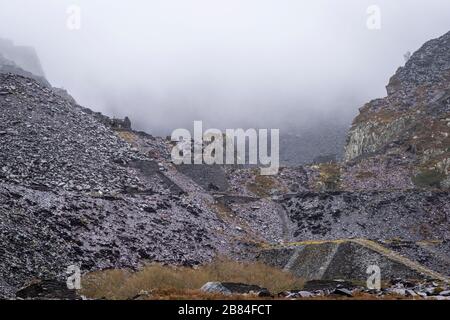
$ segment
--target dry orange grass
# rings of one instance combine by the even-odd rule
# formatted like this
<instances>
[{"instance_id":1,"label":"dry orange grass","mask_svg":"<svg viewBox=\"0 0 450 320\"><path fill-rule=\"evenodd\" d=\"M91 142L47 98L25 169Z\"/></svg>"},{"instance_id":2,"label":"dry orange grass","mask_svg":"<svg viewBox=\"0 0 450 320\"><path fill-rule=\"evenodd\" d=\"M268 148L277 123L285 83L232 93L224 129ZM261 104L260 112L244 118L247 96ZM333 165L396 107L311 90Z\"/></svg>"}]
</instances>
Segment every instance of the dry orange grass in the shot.
<instances>
[{"instance_id":1,"label":"dry orange grass","mask_svg":"<svg viewBox=\"0 0 450 320\"><path fill-rule=\"evenodd\" d=\"M133 144L137 139L137 138L132 132L124 131L118 131L117 134L119 137L128 142L131 144Z\"/></svg>"},{"instance_id":2,"label":"dry orange grass","mask_svg":"<svg viewBox=\"0 0 450 320\"><path fill-rule=\"evenodd\" d=\"M152 292L152 298L186 299L188 297L195 299L216 299L218 296L202 294L199 290L205 283L212 281L232 282L256 285L266 288L275 293L290 289L302 289L304 281L291 274L275 268L270 267L261 263L243 263L220 259L210 264L196 268L164 266L157 264L150 265L137 272L132 272L125 270L110 270L92 273L85 276L82 283L83 288L81 293L90 298L99 299L103 298L117 300L128 299L134 297L143 291Z\"/></svg>"},{"instance_id":3,"label":"dry orange grass","mask_svg":"<svg viewBox=\"0 0 450 320\"><path fill-rule=\"evenodd\" d=\"M248 190L254 194L259 197L264 198L271 196L271 192L273 189L277 190L282 189L278 182L273 177L269 176L262 176L258 174L257 174L255 178L254 182L247 184L247 186Z\"/></svg>"}]
</instances>

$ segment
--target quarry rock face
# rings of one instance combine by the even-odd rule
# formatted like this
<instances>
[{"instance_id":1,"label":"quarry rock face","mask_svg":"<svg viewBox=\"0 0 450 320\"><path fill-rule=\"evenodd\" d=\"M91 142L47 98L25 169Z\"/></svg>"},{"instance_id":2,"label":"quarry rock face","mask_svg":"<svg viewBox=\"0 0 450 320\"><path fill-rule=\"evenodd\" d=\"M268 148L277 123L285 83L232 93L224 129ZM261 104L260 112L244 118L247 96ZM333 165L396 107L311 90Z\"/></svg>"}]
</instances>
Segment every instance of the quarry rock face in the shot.
<instances>
[{"instance_id":1,"label":"quarry rock face","mask_svg":"<svg viewBox=\"0 0 450 320\"><path fill-rule=\"evenodd\" d=\"M345 152L345 160L349 162L349 180L362 180L361 185L353 184L356 189L380 178L380 166L385 174L381 174L394 188L404 189L412 187L423 188L438 188L449 189L450 139L450 32L439 38L428 42L409 59L405 66L400 68L391 79L387 87L388 97L372 101L360 109L360 115L355 119L349 134ZM389 179L390 171L400 171L393 179Z\"/></svg>"},{"instance_id":2,"label":"quarry rock face","mask_svg":"<svg viewBox=\"0 0 450 320\"><path fill-rule=\"evenodd\" d=\"M15 45L13 41L6 39L0 38L0 53L7 59L14 62L18 67L31 73L38 77L45 78L45 74L38 56L35 49L33 47L25 46L19 46Z\"/></svg>"},{"instance_id":3,"label":"quarry rock face","mask_svg":"<svg viewBox=\"0 0 450 320\"><path fill-rule=\"evenodd\" d=\"M431 278L441 275L445 279L449 278L450 213L449 196L450 130L450 32L443 36L427 43L392 77L387 88L388 97L372 101L362 108L349 133L343 163L318 163L304 167L301 176L286 185L289 194L277 199L287 216L286 225L292 243L305 242L299 248L290 250L277 248L262 254L259 258L270 264L290 270L307 279L365 279L364 271L370 262L382 266L389 277L420 277L422 273L407 262L398 258L393 266L391 257L399 255L437 272ZM357 239L379 243L384 249L361 242ZM282 172L279 180L290 181Z\"/></svg>"}]
</instances>

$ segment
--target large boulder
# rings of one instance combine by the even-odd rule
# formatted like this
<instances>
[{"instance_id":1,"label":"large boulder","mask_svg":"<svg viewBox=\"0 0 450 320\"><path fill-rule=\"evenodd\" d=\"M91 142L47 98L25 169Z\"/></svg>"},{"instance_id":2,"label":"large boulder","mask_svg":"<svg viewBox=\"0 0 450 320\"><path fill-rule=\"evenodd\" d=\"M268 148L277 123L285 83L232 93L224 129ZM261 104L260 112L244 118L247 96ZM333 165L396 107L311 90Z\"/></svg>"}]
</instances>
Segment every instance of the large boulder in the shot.
<instances>
[{"instance_id":1,"label":"large boulder","mask_svg":"<svg viewBox=\"0 0 450 320\"><path fill-rule=\"evenodd\" d=\"M262 297L266 297L270 296L270 292L266 289L255 285L251 285L239 283L219 282L207 282L201 289L201 291L208 293L227 295L238 294L253 294Z\"/></svg>"}]
</instances>

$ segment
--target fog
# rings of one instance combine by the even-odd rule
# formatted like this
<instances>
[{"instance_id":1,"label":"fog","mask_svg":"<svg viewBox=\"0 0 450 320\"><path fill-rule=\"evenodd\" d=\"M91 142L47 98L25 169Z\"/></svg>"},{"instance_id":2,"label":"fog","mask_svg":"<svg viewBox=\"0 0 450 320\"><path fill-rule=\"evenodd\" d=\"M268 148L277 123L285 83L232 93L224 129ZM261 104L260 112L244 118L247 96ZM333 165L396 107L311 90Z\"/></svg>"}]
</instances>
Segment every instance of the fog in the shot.
<instances>
[{"instance_id":1,"label":"fog","mask_svg":"<svg viewBox=\"0 0 450 320\"><path fill-rule=\"evenodd\" d=\"M37 50L48 80L54 85L67 89L80 104L115 117L130 116L136 128L159 134L168 134L175 128L191 127L194 120L204 120L210 127L229 128L243 127L298 128L321 120L348 122L365 102L385 95L385 87L390 76L405 62L403 55L408 51L414 52L426 41L450 31L450 0L309 0L114 0L0 0L0 37L12 39L16 44L33 46ZM381 29L372 30L367 27L368 7L374 3L381 9ZM69 5L78 5L81 9L81 29L72 31L67 26Z\"/></svg>"}]
</instances>

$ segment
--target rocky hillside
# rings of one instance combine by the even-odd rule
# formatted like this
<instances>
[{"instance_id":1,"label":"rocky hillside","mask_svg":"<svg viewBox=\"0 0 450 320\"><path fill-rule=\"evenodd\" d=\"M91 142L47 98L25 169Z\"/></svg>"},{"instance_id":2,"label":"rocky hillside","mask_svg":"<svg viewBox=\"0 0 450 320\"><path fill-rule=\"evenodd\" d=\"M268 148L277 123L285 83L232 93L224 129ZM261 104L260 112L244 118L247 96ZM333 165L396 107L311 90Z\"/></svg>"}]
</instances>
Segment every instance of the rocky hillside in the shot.
<instances>
[{"instance_id":1,"label":"rocky hillside","mask_svg":"<svg viewBox=\"0 0 450 320\"><path fill-rule=\"evenodd\" d=\"M344 183L347 188L360 189L385 187L394 189L417 188L437 188L448 189L450 185L450 56L450 32L439 38L428 42L414 54L404 67L400 68L391 79L387 87L388 96L370 102L362 108L350 131L345 153L345 160L349 162Z\"/></svg>"},{"instance_id":2,"label":"rocky hillside","mask_svg":"<svg viewBox=\"0 0 450 320\"><path fill-rule=\"evenodd\" d=\"M135 268L147 261L156 261L175 264L195 265L210 260L219 253L228 254L246 238L246 232L221 219L212 209L213 201L206 193L195 193L195 189L186 187L190 180L178 177L175 169L169 166L165 141L129 131L114 131L112 126L104 124L106 119L63 98L33 79L11 74L0 74L0 242L5 244L0 250L0 295L11 295L26 282L36 278L63 277L68 265L77 264L85 271L109 268ZM111 119L107 124L116 124Z\"/></svg>"}]
</instances>

